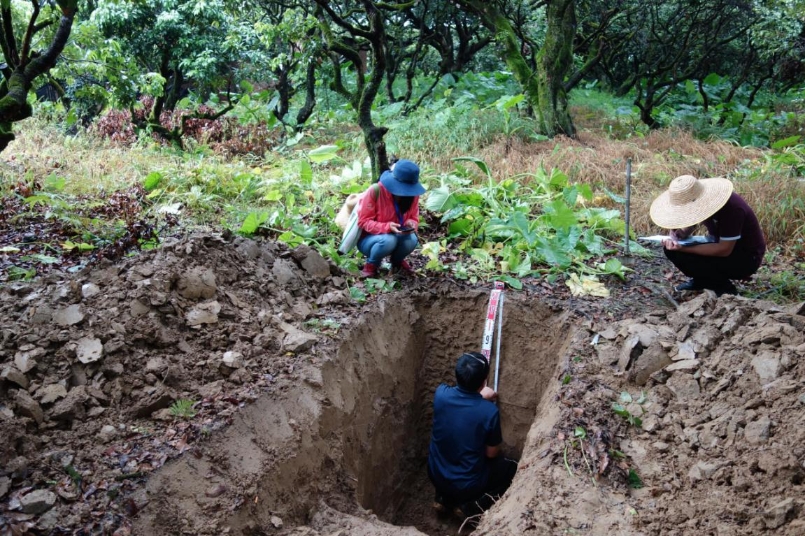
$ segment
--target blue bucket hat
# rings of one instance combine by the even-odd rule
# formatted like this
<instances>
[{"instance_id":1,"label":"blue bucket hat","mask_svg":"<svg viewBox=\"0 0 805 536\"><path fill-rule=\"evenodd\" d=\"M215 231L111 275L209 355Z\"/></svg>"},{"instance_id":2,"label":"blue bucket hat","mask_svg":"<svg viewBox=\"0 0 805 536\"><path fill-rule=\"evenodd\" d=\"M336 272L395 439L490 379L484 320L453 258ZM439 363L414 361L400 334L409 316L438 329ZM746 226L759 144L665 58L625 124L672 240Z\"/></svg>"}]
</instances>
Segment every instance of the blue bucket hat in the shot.
<instances>
[{"instance_id":1,"label":"blue bucket hat","mask_svg":"<svg viewBox=\"0 0 805 536\"><path fill-rule=\"evenodd\" d=\"M408 160L403 159L394 164L392 171L385 171L381 176L379 181L391 194L402 197L412 197L422 195L426 190L419 182L420 171L418 166L414 163Z\"/></svg>"}]
</instances>

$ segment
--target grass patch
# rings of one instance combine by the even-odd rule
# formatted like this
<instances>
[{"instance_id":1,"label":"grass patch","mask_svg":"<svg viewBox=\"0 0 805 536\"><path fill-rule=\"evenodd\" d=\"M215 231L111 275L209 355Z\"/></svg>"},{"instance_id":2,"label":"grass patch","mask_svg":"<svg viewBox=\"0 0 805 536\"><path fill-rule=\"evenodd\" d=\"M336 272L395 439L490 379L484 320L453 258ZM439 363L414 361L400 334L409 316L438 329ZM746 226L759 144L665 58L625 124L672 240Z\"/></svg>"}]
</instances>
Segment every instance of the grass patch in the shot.
<instances>
[{"instance_id":1,"label":"grass patch","mask_svg":"<svg viewBox=\"0 0 805 536\"><path fill-rule=\"evenodd\" d=\"M737 190L754 207L774 253L769 258L775 269L759 276L752 292L776 299L801 299L801 259L805 249L805 146L799 145L775 151L741 147L724 141L701 141L685 130L672 129L644 132L633 124L631 133L619 138L606 125L628 120L615 112L626 103L595 101L595 91L572 105L583 127L577 140L561 137L536 143L515 107L508 118L492 105L420 110L407 119L387 121L389 151L421 163L423 182L435 191L451 175L458 182L451 187L468 189L459 200L467 210L478 205L470 190L484 187L498 189L502 200L516 204L517 197L535 189L542 170L554 170L567 176L570 186L587 184L595 195L577 197L585 209L623 209L623 205L604 191L624 195L626 159L632 158L632 226L635 233L656 233L648 217L648 206L673 178L686 173L701 177L725 176L733 180ZM292 245L307 242L346 268L357 266L357 257L339 257L333 246L340 233L332 221L346 194L363 189L370 182L356 128L333 122L316 123L305 135L291 138L264 157L223 157L197 145L183 154L146 138L126 148L83 131L69 136L38 118L21 123L16 139L3 154L0 163L0 188L4 196L14 192L18 199L42 190L51 181L64 181L59 193L65 203L77 206L108 199L112 193L147 186L142 209L156 221L168 214L187 228L212 226L242 231L247 218L256 224L248 233L267 234ZM509 259L503 259L501 250L465 240L465 253L488 273L497 271L502 259L510 269L527 251L521 248ZM118 223L113 232L99 232L86 221L81 225L65 226L64 242L101 247L127 229ZM423 254L435 261L461 242L447 236L447 226L440 221L437 238ZM468 173L457 175L454 159L470 156L486 164L490 176L467 164ZM328 143L340 149L329 158L313 159L310 151ZM13 278L32 278L31 264L15 264ZM49 211L47 217L68 221L69 211ZM521 183L518 190L505 181ZM75 255L88 254L75 247Z\"/></svg>"}]
</instances>

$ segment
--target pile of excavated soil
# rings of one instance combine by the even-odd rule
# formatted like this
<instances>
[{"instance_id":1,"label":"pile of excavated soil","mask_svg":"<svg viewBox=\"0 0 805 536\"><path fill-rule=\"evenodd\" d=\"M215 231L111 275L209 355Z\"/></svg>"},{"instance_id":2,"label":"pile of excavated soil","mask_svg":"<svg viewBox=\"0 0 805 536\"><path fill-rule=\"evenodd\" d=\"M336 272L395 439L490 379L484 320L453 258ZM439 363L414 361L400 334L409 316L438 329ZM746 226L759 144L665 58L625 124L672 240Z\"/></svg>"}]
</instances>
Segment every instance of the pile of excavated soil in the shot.
<instances>
[{"instance_id":1,"label":"pile of excavated soil","mask_svg":"<svg viewBox=\"0 0 805 536\"><path fill-rule=\"evenodd\" d=\"M419 279L362 307L349 300L348 279L310 248L288 249L273 243L204 235L166 243L159 249L67 277L3 286L0 298L0 534L268 534L306 536L456 534L462 520L437 517L430 509L432 493L425 471L433 391L440 382L452 383L456 356L478 347L489 291ZM798 535L805 530L802 481L805 475L803 438L805 319L801 309L705 294L672 310L665 309L617 322L605 310L632 311L663 301L634 278L618 292L638 300L546 299L547 287L507 293L504 314L499 404L507 453L520 459L520 469L511 489L480 522L475 534L755 534L766 530Z\"/></svg>"},{"instance_id":2,"label":"pile of excavated soil","mask_svg":"<svg viewBox=\"0 0 805 536\"><path fill-rule=\"evenodd\" d=\"M232 242L208 235L164 244L162 248L62 280L55 275L45 282L9 284L0 289L0 427L3 431L0 446L0 533L15 526L15 534L34 528L42 532L82 530L86 533L125 531L130 518L143 506L130 499L130 492L170 458L193 449L193 445L230 421L237 409L267 393L291 388L299 380L298 363L313 359L327 338L315 330L335 330L341 318L351 307L345 280L316 252L305 247L290 252L274 243L237 239Z\"/></svg>"},{"instance_id":3,"label":"pile of excavated soil","mask_svg":"<svg viewBox=\"0 0 805 536\"><path fill-rule=\"evenodd\" d=\"M607 325L588 325L571 351L561 381L554 384L554 403L547 414L538 416L529 434L519 473L511 490L481 523L477 534L682 534L743 535L769 533L792 535L805 533L805 487L805 305L783 308L768 303L705 293L670 312L663 311ZM612 403L618 403L628 414L615 414Z\"/></svg>"}]
</instances>

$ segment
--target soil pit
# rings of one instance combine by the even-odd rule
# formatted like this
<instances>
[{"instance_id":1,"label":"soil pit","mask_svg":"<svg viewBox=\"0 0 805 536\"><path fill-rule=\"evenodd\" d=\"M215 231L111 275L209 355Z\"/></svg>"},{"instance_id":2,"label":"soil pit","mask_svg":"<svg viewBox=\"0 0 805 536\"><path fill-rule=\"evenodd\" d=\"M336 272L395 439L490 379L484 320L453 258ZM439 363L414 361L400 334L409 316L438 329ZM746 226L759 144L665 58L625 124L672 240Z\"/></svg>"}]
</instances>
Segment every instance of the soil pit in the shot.
<instances>
[{"instance_id":1,"label":"soil pit","mask_svg":"<svg viewBox=\"0 0 805 536\"><path fill-rule=\"evenodd\" d=\"M165 467L148 482L150 507L141 513L134 533L214 532L228 525L234 533L275 533L283 526L305 525L322 532L351 525L343 518L357 515L354 523L376 520L375 530L360 529L362 534L409 533L401 526L412 526L426 534L456 533L458 521L438 519L431 508L433 491L426 474L426 458L432 418L432 395L439 383L454 384L454 364L461 352L478 350L489 295L484 291L448 297L395 295L379 301L342 336L334 356L299 373L306 379L278 396L265 397L242 411L231 426L207 443L199 457L186 456ZM515 297L505 302L499 387L502 429L508 455L519 457L548 385L556 377L558 360L565 355L573 333L568 315L531 300ZM220 511L225 505L232 515L220 516L217 529L204 522L210 511ZM229 494L204 493L225 486Z\"/></svg>"}]
</instances>

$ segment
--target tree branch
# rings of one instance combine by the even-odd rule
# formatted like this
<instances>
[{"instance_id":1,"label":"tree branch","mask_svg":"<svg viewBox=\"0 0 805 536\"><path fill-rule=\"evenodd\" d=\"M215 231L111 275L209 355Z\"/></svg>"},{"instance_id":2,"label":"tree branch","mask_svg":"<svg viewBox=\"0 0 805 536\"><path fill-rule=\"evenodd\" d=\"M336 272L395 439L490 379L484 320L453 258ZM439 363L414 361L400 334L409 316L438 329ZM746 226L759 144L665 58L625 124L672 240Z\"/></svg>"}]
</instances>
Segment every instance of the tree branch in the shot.
<instances>
[{"instance_id":1,"label":"tree branch","mask_svg":"<svg viewBox=\"0 0 805 536\"><path fill-rule=\"evenodd\" d=\"M16 68L20 63L15 35L12 23L12 13L10 8L4 8L1 13L2 13L3 32L5 36L7 47L4 47L4 52L6 56L7 63L13 68ZM6 54L5 48L9 48Z\"/></svg>"},{"instance_id":2,"label":"tree branch","mask_svg":"<svg viewBox=\"0 0 805 536\"><path fill-rule=\"evenodd\" d=\"M317 4L325 10L333 21L336 24L351 34L357 36L367 39L371 37L372 32L353 25L349 23L335 12L330 5L330 2L326 0L315 0Z\"/></svg>"},{"instance_id":3,"label":"tree branch","mask_svg":"<svg viewBox=\"0 0 805 536\"><path fill-rule=\"evenodd\" d=\"M33 7L33 11L30 18L23 40L23 42L20 63L24 65L27 63L30 52L31 43L35 33L36 21L40 13L40 9L38 0L30 0Z\"/></svg>"}]
</instances>

